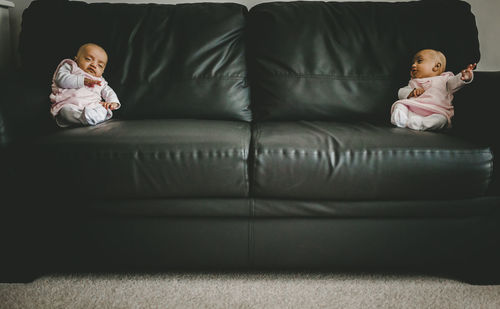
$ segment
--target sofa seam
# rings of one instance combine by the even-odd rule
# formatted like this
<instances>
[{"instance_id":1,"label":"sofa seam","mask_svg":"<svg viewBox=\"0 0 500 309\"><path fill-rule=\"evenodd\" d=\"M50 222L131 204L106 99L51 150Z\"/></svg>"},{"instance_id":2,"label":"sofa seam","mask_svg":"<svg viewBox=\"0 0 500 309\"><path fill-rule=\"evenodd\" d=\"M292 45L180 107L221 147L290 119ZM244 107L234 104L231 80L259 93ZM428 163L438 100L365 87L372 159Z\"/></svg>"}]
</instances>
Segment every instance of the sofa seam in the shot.
<instances>
[{"instance_id":1,"label":"sofa seam","mask_svg":"<svg viewBox=\"0 0 500 309\"><path fill-rule=\"evenodd\" d=\"M248 249L248 253L247 259L248 257L248 266L252 268L254 265L254 254L255 250L254 231L254 227L255 205L255 199L251 198L249 199L250 213L248 220L248 246L247 251Z\"/></svg>"},{"instance_id":2,"label":"sofa seam","mask_svg":"<svg viewBox=\"0 0 500 309\"><path fill-rule=\"evenodd\" d=\"M487 192L491 185L494 180L494 163L493 159L489 162L489 174L488 179L485 190L484 195ZM492 158L494 158L494 155L492 151L490 151Z\"/></svg>"},{"instance_id":3,"label":"sofa seam","mask_svg":"<svg viewBox=\"0 0 500 309\"><path fill-rule=\"evenodd\" d=\"M217 156L237 154L243 154L241 149L229 149L225 150L205 150L183 151L151 151L147 152L141 151L118 151L114 150L110 151L98 151L82 153L83 152L65 152L64 155L79 156L96 156L109 155L118 157L122 156L137 157L161 157L174 156L189 157L206 156L208 157L213 156Z\"/></svg>"},{"instance_id":4,"label":"sofa seam","mask_svg":"<svg viewBox=\"0 0 500 309\"><path fill-rule=\"evenodd\" d=\"M183 78L178 78L169 80L169 82L173 84L186 82L198 80L244 80L248 77L244 76L237 75L215 76L210 76L206 75L208 76L195 76ZM140 83L146 84L150 84L156 80L154 79L150 80L152 81L145 80L139 81L135 83L142 84ZM126 84L126 82L122 82L121 85ZM158 80L158 82L163 82L163 80Z\"/></svg>"},{"instance_id":5,"label":"sofa seam","mask_svg":"<svg viewBox=\"0 0 500 309\"><path fill-rule=\"evenodd\" d=\"M198 80L204 80L204 79L208 80L212 79L219 80L243 80L247 77L245 76L234 76L228 75L226 76L195 76L190 78L177 80L179 81Z\"/></svg>"},{"instance_id":6,"label":"sofa seam","mask_svg":"<svg viewBox=\"0 0 500 309\"><path fill-rule=\"evenodd\" d=\"M315 79L322 79L345 80L363 80L370 81L374 80L385 81L391 82L391 81L395 82L398 81L390 77L378 76L366 76L362 75L352 76L348 76L328 74L309 74L305 73L301 74L293 73L268 73L269 76L277 78L291 78L308 79L306 78Z\"/></svg>"},{"instance_id":7,"label":"sofa seam","mask_svg":"<svg viewBox=\"0 0 500 309\"><path fill-rule=\"evenodd\" d=\"M256 183L255 184L256 179L255 175L257 175L257 159L259 152L257 145L257 142L259 139L261 132L258 124L255 124L255 126L252 131L255 132L254 137L252 141L253 154L252 165L252 173L253 177L252 182L252 196L253 194L255 189Z\"/></svg>"},{"instance_id":8,"label":"sofa seam","mask_svg":"<svg viewBox=\"0 0 500 309\"><path fill-rule=\"evenodd\" d=\"M249 174L248 165L250 161L250 157L251 137L251 131L250 129L250 133L249 144L247 148L243 140L241 140L241 152L243 160L243 164L245 165L243 169L243 176L245 180L245 189L248 197L250 197L250 179ZM246 161L245 159L246 156Z\"/></svg>"},{"instance_id":9,"label":"sofa seam","mask_svg":"<svg viewBox=\"0 0 500 309\"><path fill-rule=\"evenodd\" d=\"M482 150L428 150L422 149L414 150L410 149L406 150L400 149L395 150L348 150L340 151L340 153L357 154L375 154L398 153L427 153L438 154L442 153L455 154L490 154L490 151ZM290 154L294 155L299 154L303 154L307 155L310 154L314 155L323 154L328 154L331 152L322 150L298 149L263 149L256 154L279 153Z\"/></svg>"}]
</instances>

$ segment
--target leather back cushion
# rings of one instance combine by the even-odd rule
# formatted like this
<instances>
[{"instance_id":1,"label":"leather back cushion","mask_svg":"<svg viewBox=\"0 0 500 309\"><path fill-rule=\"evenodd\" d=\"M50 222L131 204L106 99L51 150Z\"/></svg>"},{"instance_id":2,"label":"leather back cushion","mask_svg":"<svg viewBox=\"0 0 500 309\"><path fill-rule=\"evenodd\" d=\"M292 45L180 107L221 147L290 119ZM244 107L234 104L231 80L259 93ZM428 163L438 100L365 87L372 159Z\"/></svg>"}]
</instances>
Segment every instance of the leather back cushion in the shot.
<instances>
[{"instance_id":1,"label":"leather back cushion","mask_svg":"<svg viewBox=\"0 0 500 309\"><path fill-rule=\"evenodd\" d=\"M356 119L387 121L391 105L397 98L397 89L408 84L411 57L420 49L429 48L440 50L447 56L447 69L456 73L470 63L478 62L480 56L477 30L474 16L471 12L469 4L461 1L433 1L425 1L391 3L373 2L288 2L264 3L251 8L249 16L249 28L250 76L252 88L252 109L256 118L260 120L341 120Z\"/></svg>"},{"instance_id":2,"label":"leather back cushion","mask_svg":"<svg viewBox=\"0 0 500 309\"><path fill-rule=\"evenodd\" d=\"M34 1L24 13L20 41L21 64L32 77L47 80L48 85L57 65L63 58L73 58L81 45L88 42L98 43L108 52L109 60L104 76L120 98L123 107L116 113L118 117L135 119L152 118L183 118L251 120L249 108L249 91L246 81L245 47L243 34L247 12L247 7L237 4L185 4L175 5L153 4L120 4L100 3L88 4L84 2L55 0L57 1Z\"/></svg>"}]
</instances>

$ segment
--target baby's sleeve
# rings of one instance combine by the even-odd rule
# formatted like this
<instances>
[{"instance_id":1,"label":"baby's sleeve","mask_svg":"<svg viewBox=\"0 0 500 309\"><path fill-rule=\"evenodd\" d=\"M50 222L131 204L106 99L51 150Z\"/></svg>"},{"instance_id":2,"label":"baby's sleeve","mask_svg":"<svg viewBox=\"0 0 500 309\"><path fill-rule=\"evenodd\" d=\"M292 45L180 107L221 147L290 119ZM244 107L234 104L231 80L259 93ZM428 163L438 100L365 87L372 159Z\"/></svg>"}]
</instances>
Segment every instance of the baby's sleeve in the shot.
<instances>
[{"instance_id":1,"label":"baby's sleeve","mask_svg":"<svg viewBox=\"0 0 500 309\"><path fill-rule=\"evenodd\" d=\"M409 86L404 87L399 89L398 93L398 97L400 100L403 99L407 99L409 94L413 91L413 88L408 85Z\"/></svg>"},{"instance_id":2,"label":"baby's sleeve","mask_svg":"<svg viewBox=\"0 0 500 309\"><path fill-rule=\"evenodd\" d=\"M101 92L101 95L103 99L107 102L117 103L118 105L117 109L121 107L121 104L116 94L112 88L108 85L106 84L103 88Z\"/></svg>"},{"instance_id":3,"label":"baby's sleeve","mask_svg":"<svg viewBox=\"0 0 500 309\"><path fill-rule=\"evenodd\" d=\"M54 80L58 87L63 88L70 89L68 88L75 89L84 87L84 75L75 75L70 73L72 68L70 64L64 63L59 69L55 76L55 80Z\"/></svg>"},{"instance_id":4,"label":"baby's sleeve","mask_svg":"<svg viewBox=\"0 0 500 309\"><path fill-rule=\"evenodd\" d=\"M453 93L457 91L467 84L472 83L474 76L472 72L472 79L466 82L461 79L462 74L460 73L457 74L451 77L447 80L447 84L446 84L448 92Z\"/></svg>"}]
</instances>

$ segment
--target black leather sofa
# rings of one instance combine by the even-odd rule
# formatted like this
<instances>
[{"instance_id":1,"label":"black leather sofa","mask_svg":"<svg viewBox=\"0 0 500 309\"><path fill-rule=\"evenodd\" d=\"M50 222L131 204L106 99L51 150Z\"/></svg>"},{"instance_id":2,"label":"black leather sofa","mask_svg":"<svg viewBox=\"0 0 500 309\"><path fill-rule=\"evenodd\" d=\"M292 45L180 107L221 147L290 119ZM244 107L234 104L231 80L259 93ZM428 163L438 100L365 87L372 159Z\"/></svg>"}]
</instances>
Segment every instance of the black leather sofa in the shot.
<instances>
[{"instance_id":1,"label":"black leather sofa","mask_svg":"<svg viewBox=\"0 0 500 309\"><path fill-rule=\"evenodd\" d=\"M410 59L419 48L436 48L447 54L448 70L455 72L480 59L478 36L474 17L468 4L462 1L368 2L287 2L263 3L249 9L234 3L162 4L116 4L34 0L23 15L18 55L22 67L2 76L0 107L2 249L2 280L20 280L55 271L261 270L382 271L417 272L449 276L477 283L491 283L500 280L500 198L498 166L499 133L496 123L500 103L495 90L500 81L499 72L476 72L474 82L456 94L454 128L441 132L419 132L390 125L390 105L396 100L398 88L408 83ZM58 129L49 115L50 77L60 60L73 57L81 43L94 42L106 48L110 59L104 76L120 97L122 107L111 121L92 127Z\"/></svg>"}]
</instances>

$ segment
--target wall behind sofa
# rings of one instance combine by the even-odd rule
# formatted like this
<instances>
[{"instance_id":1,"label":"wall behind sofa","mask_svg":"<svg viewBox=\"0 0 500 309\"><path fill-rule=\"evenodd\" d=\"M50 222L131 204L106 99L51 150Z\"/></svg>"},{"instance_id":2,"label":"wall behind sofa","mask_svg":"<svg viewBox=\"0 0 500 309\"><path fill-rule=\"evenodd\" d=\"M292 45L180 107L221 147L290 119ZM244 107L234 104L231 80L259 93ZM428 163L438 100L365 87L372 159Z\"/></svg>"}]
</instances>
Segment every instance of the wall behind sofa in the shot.
<instances>
[{"instance_id":1,"label":"wall behind sofa","mask_svg":"<svg viewBox=\"0 0 500 309\"><path fill-rule=\"evenodd\" d=\"M478 70L487 71L500 71L500 42L498 39L498 33L500 30L500 20L497 13L500 12L500 0L465 0L472 6L472 11L475 15L478 28L481 54L481 60L478 66ZM15 8L10 9L10 22L12 46L17 47L18 37L21 27L21 22L22 12L33 0L14 0ZM164 3L201 2L235 2L245 4L249 9L253 6L264 1L260 0L164 0L87 0L86 2L112 2L147 3L151 2ZM368 0L371 1L394 2L389 0ZM349 0L352 1L363 1L361 0ZM399 0L403 2L409 0ZM347 1L345 0L336 0L339 1ZM461 22L457 19L457 23Z\"/></svg>"}]
</instances>

